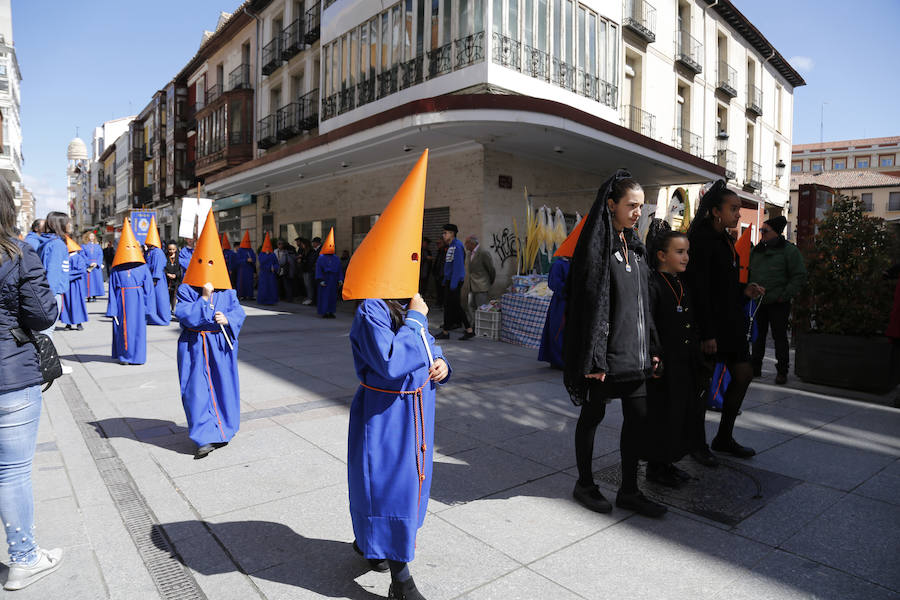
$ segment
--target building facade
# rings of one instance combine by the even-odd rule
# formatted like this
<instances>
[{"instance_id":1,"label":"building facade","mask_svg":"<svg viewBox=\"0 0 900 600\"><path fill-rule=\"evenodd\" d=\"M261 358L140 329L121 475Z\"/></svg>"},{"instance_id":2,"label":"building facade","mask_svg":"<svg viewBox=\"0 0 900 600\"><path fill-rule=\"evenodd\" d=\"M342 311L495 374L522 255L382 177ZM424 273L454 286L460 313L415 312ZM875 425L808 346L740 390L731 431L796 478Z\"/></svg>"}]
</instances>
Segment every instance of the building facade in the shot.
<instances>
[{"instance_id":1,"label":"building facade","mask_svg":"<svg viewBox=\"0 0 900 600\"><path fill-rule=\"evenodd\" d=\"M4 176L11 185L14 192L14 201L18 211L22 205L22 169L23 165L22 136L20 112L20 87L22 79L13 39L11 0L0 0L0 175ZM29 221L23 231L27 231Z\"/></svg>"},{"instance_id":2,"label":"building facade","mask_svg":"<svg viewBox=\"0 0 900 600\"><path fill-rule=\"evenodd\" d=\"M69 213L72 220L74 231L77 235L93 226L93 220L91 212L91 186L90 159L86 145L80 138L76 137L67 146L67 189Z\"/></svg>"}]
</instances>

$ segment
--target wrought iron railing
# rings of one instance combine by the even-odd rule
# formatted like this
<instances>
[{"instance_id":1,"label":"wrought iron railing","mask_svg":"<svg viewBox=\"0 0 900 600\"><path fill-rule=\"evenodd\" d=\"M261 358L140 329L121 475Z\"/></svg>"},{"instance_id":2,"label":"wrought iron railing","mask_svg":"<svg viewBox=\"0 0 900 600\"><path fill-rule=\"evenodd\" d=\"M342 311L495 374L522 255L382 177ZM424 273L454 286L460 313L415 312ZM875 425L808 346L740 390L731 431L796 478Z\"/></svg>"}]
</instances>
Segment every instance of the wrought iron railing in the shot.
<instances>
[{"instance_id":1,"label":"wrought iron railing","mask_svg":"<svg viewBox=\"0 0 900 600\"><path fill-rule=\"evenodd\" d=\"M693 133L685 128L675 128L673 131L673 143L675 147L683 151L699 157L703 157L703 147L702 138L698 135Z\"/></svg>"},{"instance_id":2,"label":"wrought iron railing","mask_svg":"<svg viewBox=\"0 0 900 600\"><path fill-rule=\"evenodd\" d=\"M341 114L354 109L356 105L355 102L355 86L351 86L343 89L338 94L339 98L338 113Z\"/></svg>"},{"instance_id":3,"label":"wrought iron railing","mask_svg":"<svg viewBox=\"0 0 900 600\"><path fill-rule=\"evenodd\" d=\"M275 114L262 118L257 125L257 144L259 148L264 149L274 146L278 142L276 124L277 126L277 116Z\"/></svg>"},{"instance_id":4,"label":"wrought iron railing","mask_svg":"<svg viewBox=\"0 0 900 600\"><path fill-rule=\"evenodd\" d=\"M616 86L582 70L578 70L576 76L576 81L578 88L577 92L586 97L590 98L607 106L615 108L617 105L617 88Z\"/></svg>"},{"instance_id":5,"label":"wrought iron railing","mask_svg":"<svg viewBox=\"0 0 900 600\"><path fill-rule=\"evenodd\" d=\"M282 60L281 56L282 50L282 43L283 39L280 31L272 40L263 46L262 51L262 65L261 70L262 74L268 76L281 66Z\"/></svg>"},{"instance_id":6,"label":"wrought iron railing","mask_svg":"<svg viewBox=\"0 0 900 600\"><path fill-rule=\"evenodd\" d=\"M454 44L456 49L456 59L455 68L462 68L480 61L484 59L484 32L480 31L462 38L455 40Z\"/></svg>"},{"instance_id":7,"label":"wrought iron railing","mask_svg":"<svg viewBox=\"0 0 900 600\"><path fill-rule=\"evenodd\" d=\"M452 71L452 60L451 56L452 50L452 44L447 44L435 49L427 51L427 55L429 63L428 70L428 77L433 78L448 73Z\"/></svg>"},{"instance_id":8,"label":"wrought iron railing","mask_svg":"<svg viewBox=\"0 0 900 600\"><path fill-rule=\"evenodd\" d=\"M492 52L493 62L502 66L520 71L521 69L521 43L518 41L496 32L492 33Z\"/></svg>"},{"instance_id":9,"label":"wrought iron railing","mask_svg":"<svg viewBox=\"0 0 900 600\"><path fill-rule=\"evenodd\" d=\"M288 139L298 134L303 130L300 127L300 116L301 108L299 102L292 102L278 109L276 113L276 135L280 140Z\"/></svg>"},{"instance_id":10,"label":"wrought iron railing","mask_svg":"<svg viewBox=\"0 0 900 600\"><path fill-rule=\"evenodd\" d=\"M762 188L761 171L761 164L752 161L748 161L746 169L746 175L745 182L748 187L758 190Z\"/></svg>"},{"instance_id":11,"label":"wrought iron railing","mask_svg":"<svg viewBox=\"0 0 900 600\"><path fill-rule=\"evenodd\" d=\"M293 57L301 51L305 44L305 25L302 18L298 18L282 30L282 45L281 58L286 61Z\"/></svg>"},{"instance_id":12,"label":"wrought iron railing","mask_svg":"<svg viewBox=\"0 0 900 600\"><path fill-rule=\"evenodd\" d=\"M747 100L746 109L760 116L762 115L762 90L754 85L752 84L748 84L747 89Z\"/></svg>"},{"instance_id":13,"label":"wrought iron railing","mask_svg":"<svg viewBox=\"0 0 900 600\"><path fill-rule=\"evenodd\" d=\"M550 81L550 56L547 52L525 45L524 48L524 72L532 77L546 81Z\"/></svg>"},{"instance_id":14,"label":"wrought iron railing","mask_svg":"<svg viewBox=\"0 0 900 600\"><path fill-rule=\"evenodd\" d=\"M395 65L387 70L377 75L378 89L379 98L389 95L397 91L398 77L398 67Z\"/></svg>"},{"instance_id":15,"label":"wrought iron railing","mask_svg":"<svg viewBox=\"0 0 900 600\"><path fill-rule=\"evenodd\" d=\"M307 45L312 45L320 38L321 32L320 24L321 20L321 3L317 2L314 6L306 11L304 19L305 29L304 39Z\"/></svg>"},{"instance_id":16,"label":"wrought iron railing","mask_svg":"<svg viewBox=\"0 0 900 600\"><path fill-rule=\"evenodd\" d=\"M424 56L421 55L400 64L400 89L404 89L416 84L422 83L423 79ZM359 103L362 104L361 100Z\"/></svg>"},{"instance_id":17,"label":"wrought iron railing","mask_svg":"<svg viewBox=\"0 0 900 600\"><path fill-rule=\"evenodd\" d=\"M338 100L338 94L334 94L322 98L321 109L322 120L326 120L333 117L337 114Z\"/></svg>"},{"instance_id":18,"label":"wrought iron railing","mask_svg":"<svg viewBox=\"0 0 900 600\"><path fill-rule=\"evenodd\" d=\"M698 40L694 38L686 31L676 30L675 55L676 60L691 70L698 74L702 72L702 43Z\"/></svg>"},{"instance_id":19,"label":"wrought iron railing","mask_svg":"<svg viewBox=\"0 0 900 600\"><path fill-rule=\"evenodd\" d=\"M634 105L622 105L622 118L624 126L636 132L648 137L653 138L655 134L655 116L648 112Z\"/></svg>"},{"instance_id":20,"label":"wrought iron railing","mask_svg":"<svg viewBox=\"0 0 900 600\"><path fill-rule=\"evenodd\" d=\"M241 64L229 73L229 90L242 89L251 87L250 72L250 64Z\"/></svg>"},{"instance_id":21,"label":"wrought iron railing","mask_svg":"<svg viewBox=\"0 0 900 600\"><path fill-rule=\"evenodd\" d=\"M576 77L576 70L573 66L553 58L551 80L555 85L573 92L577 92Z\"/></svg>"},{"instance_id":22,"label":"wrought iron railing","mask_svg":"<svg viewBox=\"0 0 900 600\"><path fill-rule=\"evenodd\" d=\"M319 124L319 90L317 87L298 99L301 111L300 118L300 125L305 132L317 128Z\"/></svg>"},{"instance_id":23,"label":"wrought iron railing","mask_svg":"<svg viewBox=\"0 0 900 600\"><path fill-rule=\"evenodd\" d=\"M223 86L220 82L206 89L205 94L205 103L207 106L212 103L222 95L223 90Z\"/></svg>"},{"instance_id":24,"label":"wrought iron railing","mask_svg":"<svg viewBox=\"0 0 900 600\"><path fill-rule=\"evenodd\" d=\"M376 89L375 85L377 80L373 77L361 80L357 85L357 106L361 106L375 100L376 98Z\"/></svg>"},{"instance_id":25,"label":"wrought iron railing","mask_svg":"<svg viewBox=\"0 0 900 600\"><path fill-rule=\"evenodd\" d=\"M724 61L719 61L717 75L717 89L721 91L732 98L737 96L737 74L735 69L731 67Z\"/></svg>"},{"instance_id":26,"label":"wrought iron railing","mask_svg":"<svg viewBox=\"0 0 900 600\"><path fill-rule=\"evenodd\" d=\"M656 26L656 9L646 1L642 0L625 0L624 10L623 25L644 39L648 42L654 42L656 38L655 34Z\"/></svg>"}]
</instances>

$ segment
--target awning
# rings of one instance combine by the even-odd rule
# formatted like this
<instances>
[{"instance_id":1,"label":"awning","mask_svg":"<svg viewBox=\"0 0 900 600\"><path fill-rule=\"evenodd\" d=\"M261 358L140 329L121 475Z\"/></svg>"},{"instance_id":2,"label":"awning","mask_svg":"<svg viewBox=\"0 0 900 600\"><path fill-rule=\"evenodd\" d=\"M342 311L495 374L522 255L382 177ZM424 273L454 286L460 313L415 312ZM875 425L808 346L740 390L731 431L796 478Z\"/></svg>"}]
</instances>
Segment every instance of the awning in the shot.
<instances>
[{"instance_id":1,"label":"awning","mask_svg":"<svg viewBox=\"0 0 900 600\"><path fill-rule=\"evenodd\" d=\"M238 194L215 200L212 205L212 210L215 211L225 210L251 204L254 202L255 198L253 194Z\"/></svg>"}]
</instances>

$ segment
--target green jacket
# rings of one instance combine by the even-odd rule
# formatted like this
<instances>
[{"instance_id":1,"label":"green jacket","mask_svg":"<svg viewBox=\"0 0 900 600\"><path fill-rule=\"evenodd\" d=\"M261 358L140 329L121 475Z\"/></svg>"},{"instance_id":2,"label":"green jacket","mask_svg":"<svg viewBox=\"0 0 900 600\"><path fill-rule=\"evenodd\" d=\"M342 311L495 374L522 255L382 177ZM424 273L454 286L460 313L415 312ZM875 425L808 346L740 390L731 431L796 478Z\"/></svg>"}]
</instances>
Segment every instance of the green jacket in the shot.
<instances>
[{"instance_id":1,"label":"green jacket","mask_svg":"<svg viewBox=\"0 0 900 600\"><path fill-rule=\"evenodd\" d=\"M763 298L763 305L783 301L789 301L795 297L805 283L807 274L802 255L796 246L779 235L778 239L769 244L760 244L753 248L750 257L749 281L757 283L765 288L766 292Z\"/></svg>"}]
</instances>

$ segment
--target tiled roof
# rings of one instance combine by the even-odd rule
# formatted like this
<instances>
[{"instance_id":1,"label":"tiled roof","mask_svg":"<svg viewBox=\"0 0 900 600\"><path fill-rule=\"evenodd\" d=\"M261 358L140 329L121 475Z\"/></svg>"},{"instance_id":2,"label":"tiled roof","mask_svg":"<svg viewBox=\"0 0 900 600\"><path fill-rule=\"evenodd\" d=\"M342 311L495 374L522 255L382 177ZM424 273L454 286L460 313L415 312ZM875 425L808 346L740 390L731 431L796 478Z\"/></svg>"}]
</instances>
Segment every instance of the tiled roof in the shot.
<instances>
[{"instance_id":1,"label":"tiled roof","mask_svg":"<svg viewBox=\"0 0 900 600\"><path fill-rule=\"evenodd\" d=\"M838 171L826 171L815 173L791 173L790 190L797 190L800 184L816 184L823 185L837 189L851 189L856 188L900 186L900 176L891 175L883 172L864 170L842 170Z\"/></svg>"},{"instance_id":2,"label":"tiled roof","mask_svg":"<svg viewBox=\"0 0 900 600\"><path fill-rule=\"evenodd\" d=\"M886 144L893 145L900 144L900 136L894 136L892 137L870 138L847 140L805 144L794 144L792 148L792 153L815 150L826 150L834 148L845 148L851 146L855 147L860 146L876 146Z\"/></svg>"}]
</instances>

